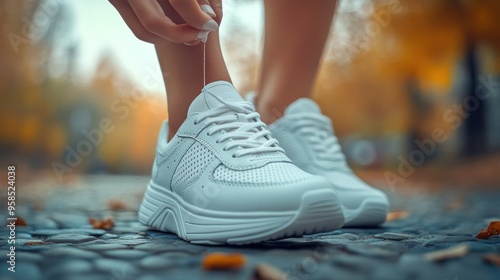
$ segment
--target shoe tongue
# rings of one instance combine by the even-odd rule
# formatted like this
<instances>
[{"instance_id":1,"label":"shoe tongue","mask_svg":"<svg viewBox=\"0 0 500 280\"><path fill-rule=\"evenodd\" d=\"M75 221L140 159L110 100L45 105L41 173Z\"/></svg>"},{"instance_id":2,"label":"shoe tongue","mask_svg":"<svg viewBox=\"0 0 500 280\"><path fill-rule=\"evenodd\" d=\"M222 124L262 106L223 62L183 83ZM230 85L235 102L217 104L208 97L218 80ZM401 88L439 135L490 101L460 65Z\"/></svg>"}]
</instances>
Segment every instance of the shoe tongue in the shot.
<instances>
[{"instance_id":1,"label":"shoe tongue","mask_svg":"<svg viewBox=\"0 0 500 280\"><path fill-rule=\"evenodd\" d=\"M227 102L240 102L245 100L241 97L238 93L232 84L228 82L222 81L216 81L218 82L213 82L207 85L203 88L201 93L195 99L190 106L188 110L188 115L197 112L202 112L210 110L219 107L223 105L214 95Z\"/></svg>"},{"instance_id":2,"label":"shoe tongue","mask_svg":"<svg viewBox=\"0 0 500 280\"><path fill-rule=\"evenodd\" d=\"M312 99L306 98L300 98L288 106L285 110L285 116L286 114L305 113L314 113L321 114L321 111L318 105Z\"/></svg>"}]
</instances>

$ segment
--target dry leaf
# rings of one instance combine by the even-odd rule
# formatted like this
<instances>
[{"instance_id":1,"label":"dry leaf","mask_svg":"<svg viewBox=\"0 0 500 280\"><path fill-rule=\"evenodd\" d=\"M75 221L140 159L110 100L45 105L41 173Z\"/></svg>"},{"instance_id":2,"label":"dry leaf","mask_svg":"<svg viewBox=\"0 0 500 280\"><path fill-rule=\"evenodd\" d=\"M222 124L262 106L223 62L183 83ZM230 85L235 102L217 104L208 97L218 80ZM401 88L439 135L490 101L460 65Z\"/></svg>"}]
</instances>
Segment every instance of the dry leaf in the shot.
<instances>
[{"instance_id":1,"label":"dry leaf","mask_svg":"<svg viewBox=\"0 0 500 280\"><path fill-rule=\"evenodd\" d=\"M252 280L286 280L287 278L285 273L277 268L266 264L257 264L254 270L253 276Z\"/></svg>"},{"instance_id":2,"label":"dry leaf","mask_svg":"<svg viewBox=\"0 0 500 280\"><path fill-rule=\"evenodd\" d=\"M500 268L500 255L498 254L487 254L483 256L483 260L496 266L499 266Z\"/></svg>"},{"instance_id":3,"label":"dry leaf","mask_svg":"<svg viewBox=\"0 0 500 280\"><path fill-rule=\"evenodd\" d=\"M210 253L203 258L202 265L205 270L219 270L236 269L244 266L245 262L245 258L242 254L236 253L231 254L219 253Z\"/></svg>"},{"instance_id":4,"label":"dry leaf","mask_svg":"<svg viewBox=\"0 0 500 280\"><path fill-rule=\"evenodd\" d=\"M486 229L482 229L476 236L476 238L481 239L486 239L490 237L491 236L496 236L500 235L500 221L492 221L491 223L490 221L488 228Z\"/></svg>"},{"instance_id":5,"label":"dry leaf","mask_svg":"<svg viewBox=\"0 0 500 280\"><path fill-rule=\"evenodd\" d=\"M107 205L109 210L116 211L126 210L127 209L127 205L126 202L120 199L111 199L107 201Z\"/></svg>"},{"instance_id":6,"label":"dry leaf","mask_svg":"<svg viewBox=\"0 0 500 280\"><path fill-rule=\"evenodd\" d=\"M404 211L395 211L387 214L386 221L389 222L400 219L403 219L407 217L408 216L408 212Z\"/></svg>"},{"instance_id":7,"label":"dry leaf","mask_svg":"<svg viewBox=\"0 0 500 280\"><path fill-rule=\"evenodd\" d=\"M27 226L27 222L21 217L17 217L17 218L14 222L15 225L18 226ZM12 221L7 221L6 225L9 226L11 222Z\"/></svg>"},{"instance_id":8,"label":"dry leaf","mask_svg":"<svg viewBox=\"0 0 500 280\"><path fill-rule=\"evenodd\" d=\"M15 225L18 226L27 226L27 222L21 217L17 217L16 222L15 220Z\"/></svg>"},{"instance_id":9,"label":"dry leaf","mask_svg":"<svg viewBox=\"0 0 500 280\"><path fill-rule=\"evenodd\" d=\"M481 239L487 239L490 235L488 231L486 229L482 229L476 236L476 238Z\"/></svg>"},{"instance_id":10,"label":"dry leaf","mask_svg":"<svg viewBox=\"0 0 500 280\"><path fill-rule=\"evenodd\" d=\"M41 245L46 244L42 241L27 241L29 242L25 242L24 245Z\"/></svg>"},{"instance_id":11,"label":"dry leaf","mask_svg":"<svg viewBox=\"0 0 500 280\"><path fill-rule=\"evenodd\" d=\"M437 262L452 259L459 258L465 256L469 251L469 246L465 244L460 244L449 248L428 253L424 254L424 258L429 261L433 261Z\"/></svg>"},{"instance_id":12,"label":"dry leaf","mask_svg":"<svg viewBox=\"0 0 500 280\"><path fill-rule=\"evenodd\" d=\"M107 230L110 229L114 226L114 222L112 217L108 217L101 220L100 220L93 218L89 218L89 222L93 227L95 229L103 229Z\"/></svg>"}]
</instances>

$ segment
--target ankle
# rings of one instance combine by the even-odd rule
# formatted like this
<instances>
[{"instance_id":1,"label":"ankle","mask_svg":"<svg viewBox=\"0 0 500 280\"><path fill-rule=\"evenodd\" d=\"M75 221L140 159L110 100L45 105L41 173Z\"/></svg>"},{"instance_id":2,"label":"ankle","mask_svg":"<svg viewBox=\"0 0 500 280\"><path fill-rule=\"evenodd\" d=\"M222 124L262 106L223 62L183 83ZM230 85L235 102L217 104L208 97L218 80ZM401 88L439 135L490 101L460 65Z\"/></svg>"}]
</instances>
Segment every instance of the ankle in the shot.
<instances>
[{"instance_id":1,"label":"ankle","mask_svg":"<svg viewBox=\"0 0 500 280\"><path fill-rule=\"evenodd\" d=\"M173 137L174 137L178 130L180 126L180 125L174 122L171 122L169 119L168 128L168 137L167 141L170 142Z\"/></svg>"},{"instance_id":2,"label":"ankle","mask_svg":"<svg viewBox=\"0 0 500 280\"><path fill-rule=\"evenodd\" d=\"M285 108L288 106L282 102L277 101L264 98L260 95L258 95L255 101L256 109L261 116L261 120L268 125L271 124L283 116Z\"/></svg>"}]
</instances>

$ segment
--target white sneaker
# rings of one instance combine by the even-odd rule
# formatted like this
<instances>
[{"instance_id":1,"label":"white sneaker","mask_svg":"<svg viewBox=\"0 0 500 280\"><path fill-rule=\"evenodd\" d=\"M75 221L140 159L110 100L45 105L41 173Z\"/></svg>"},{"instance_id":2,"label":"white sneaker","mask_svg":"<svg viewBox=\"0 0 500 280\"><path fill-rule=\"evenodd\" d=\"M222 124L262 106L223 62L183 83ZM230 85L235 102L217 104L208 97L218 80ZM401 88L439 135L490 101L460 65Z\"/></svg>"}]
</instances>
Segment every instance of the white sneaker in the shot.
<instances>
[{"instance_id":1,"label":"white sneaker","mask_svg":"<svg viewBox=\"0 0 500 280\"><path fill-rule=\"evenodd\" d=\"M229 82L215 82L206 86L190 106L187 118L171 141L167 143L167 122L163 126L159 136L152 176L139 211L139 220L144 224L159 230L173 232L183 239L194 243L213 244L244 244L334 230L342 226L344 219L340 203L330 183L324 178L306 173L293 164L261 121L252 104L243 100Z\"/></svg>"},{"instance_id":2,"label":"white sneaker","mask_svg":"<svg viewBox=\"0 0 500 280\"><path fill-rule=\"evenodd\" d=\"M287 107L282 117L269 126L272 136L278 140L281 147L285 150L288 157L300 168L309 173L326 177L335 187L336 193L342 203L346 222L345 227L375 226L381 224L385 221L389 208L389 202L385 193L368 185L354 174L347 164L343 153L333 130L331 120L321 113L319 106L312 100L308 98L300 98ZM251 93L247 97L248 101L253 102L255 95Z\"/></svg>"}]
</instances>

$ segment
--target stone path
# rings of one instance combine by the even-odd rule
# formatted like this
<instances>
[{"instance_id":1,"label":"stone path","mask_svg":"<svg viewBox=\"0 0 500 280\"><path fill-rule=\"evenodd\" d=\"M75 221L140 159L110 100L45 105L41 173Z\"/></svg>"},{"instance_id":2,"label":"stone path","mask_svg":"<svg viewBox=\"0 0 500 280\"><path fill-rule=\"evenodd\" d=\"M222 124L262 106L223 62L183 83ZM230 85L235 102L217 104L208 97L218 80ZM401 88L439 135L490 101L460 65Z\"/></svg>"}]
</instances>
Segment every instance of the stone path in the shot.
<instances>
[{"instance_id":1,"label":"stone path","mask_svg":"<svg viewBox=\"0 0 500 280\"><path fill-rule=\"evenodd\" d=\"M10 245L6 243L9 232L4 226L0 232L2 261L0 279L107 279L130 280L171 279L252 279L255 264L264 263L276 267L288 274L288 279L381 279L385 280L396 279L500 279L500 268L484 261L483 256L489 253L500 254L500 237L491 237L485 241L473 237L492 220L500 220L500 191L483 191L471 189L468 193L449 189L431 194L415 192L389 192L393 209L409 212L409 217L387 222L381 228L361 229L342 229L325 234L289 239L242 247L232 246L203 246L190 244L181 240L174 235L151 230L138 223L136 212L148 178L138 177L91 176L83 178L68 186L56 186L48 188L41 184L18 190L17 216L23 217L29 225L16 228L16 273L7 271L6 255ZM228 271L204 271L200 264L204 255L211 252L239 252L245 255L247 262L243 269ZM424 257L426 253L454 246L460 244L467 244L470 253L462 257L440 262L429 261ZM88 217L101 218L113 216L115 225L111 230L95 229L88 223ZM2 196L2 208L6 209L5 200ZM3 209L1 216L5 220L6 216Z\"/></svg>"}]
</instances>

